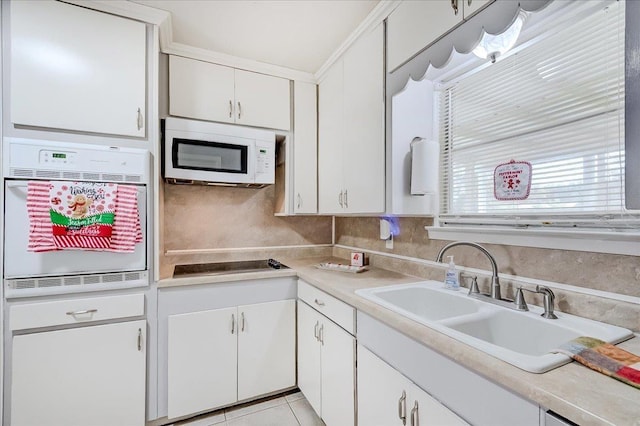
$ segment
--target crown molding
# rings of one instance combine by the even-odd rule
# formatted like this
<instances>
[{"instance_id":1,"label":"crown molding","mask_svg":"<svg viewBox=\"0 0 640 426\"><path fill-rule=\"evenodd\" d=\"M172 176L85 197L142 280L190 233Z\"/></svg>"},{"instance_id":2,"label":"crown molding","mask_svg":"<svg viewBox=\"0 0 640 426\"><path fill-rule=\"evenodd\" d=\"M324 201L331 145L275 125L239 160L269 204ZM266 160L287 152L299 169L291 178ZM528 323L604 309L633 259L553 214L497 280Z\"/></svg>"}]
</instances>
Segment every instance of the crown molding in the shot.
<instances>
[{"instance_id":1,"label":"crown molding","mask_svg":"<svg viewBox=\"0 0 640 426\"><path fill-rule=\"evenodd\" d=\"M62 0L66 3L125 17L145 22L146 23L162 26L163 22L170 19L170 14L169 12L129 1L123 0Z\"/></svg>"},{"instance_id":2,"label":"crown molding","mask_svg":"<svg viewBox=\"0 0 640 426\"><path fill-rule=\"evenodd\" d=\"M329 69L346 51L360 36L371 30L383 21L403 0L381 0L376 6L358 26L333 53L314 75L317 82L319 82L323 79Z\"/></svg>"}]
</instances>

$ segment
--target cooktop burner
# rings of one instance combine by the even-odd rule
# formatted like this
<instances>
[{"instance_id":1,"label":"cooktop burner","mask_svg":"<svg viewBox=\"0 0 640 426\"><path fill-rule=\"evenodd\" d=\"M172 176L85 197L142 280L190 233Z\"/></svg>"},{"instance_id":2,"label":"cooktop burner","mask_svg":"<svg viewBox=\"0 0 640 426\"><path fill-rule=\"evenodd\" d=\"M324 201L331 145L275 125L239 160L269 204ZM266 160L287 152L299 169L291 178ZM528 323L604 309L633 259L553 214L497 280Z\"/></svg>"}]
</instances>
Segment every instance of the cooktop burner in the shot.
<instances>
[{"instance_id":1,"label":"cooktop burner","mask_svg":"<svg viewBox=\"0 0 640 426\"><path fill-rule=\"evenodd\" d=\"M176 265L174 271L174 277L193 275L205 275L228 274L264 271L282 269L289 269L289 267L273 259L259 260L211 263Z\"/></svg>"}]
</instances>

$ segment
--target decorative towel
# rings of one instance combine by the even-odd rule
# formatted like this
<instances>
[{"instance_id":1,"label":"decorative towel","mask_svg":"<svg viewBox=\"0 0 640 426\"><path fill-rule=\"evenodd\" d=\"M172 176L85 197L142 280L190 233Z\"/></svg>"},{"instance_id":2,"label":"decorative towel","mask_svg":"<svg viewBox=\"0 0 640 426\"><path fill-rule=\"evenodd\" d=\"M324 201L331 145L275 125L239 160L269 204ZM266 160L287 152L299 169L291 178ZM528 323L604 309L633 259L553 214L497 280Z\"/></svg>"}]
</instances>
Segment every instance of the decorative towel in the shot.
<instances>
[{"instance_id":1,"label":"decorative towel","mask_svg":"<svg viewBox=\"0 0 640 426\"><path fill-rule=\"evenodd\" d=\"M142 241L142 235L137 200L137 187L130 185L113 185L116 189L116 195L105 196L105 204L102 204L102 198L94 205L94 210L99 211L98 206L103 205L102 210L113 210L113 219L109 244L105 247L74 247L78 249L106 251L127 253L135 251L135 244ZM52 188L55 184L66 185L75 184L70 182L29 181L27 195L27 210L30 222L30 227L28 251L41 252L72 248L57 245L54 236L54 226L52 222L50 211L52 207L61 205L65 208L65 200L55 192L51 197ZM113 203L109 203L106 199L114 197ZM83 210L82 203L78 210ZM75 216L83 215L80 211ZM74 216L72 211L69 217Z\"/></svg>"},{"instance_id":2,"label":"decorative towel","mask_svg":"<svg viewBox=\"0 0 640 426\"><path fill-rule=\"evenodd\" d=\"M66 249L105 249L110 247L118 185L111 183L73 182L65 182L55 181L50 183L50 214L54 243L57 248Z\"/></svg>"},{"instance_id":3,"label":"decorative towel","mask_svg":"<svg viewBox=\"0 0 640 426\"><path fill-rule=\"evenodd\" d=\"M571 357L575 360L590 368L640 389L640 357L615 346L595 338L587 337L579 337L564 344L554 352L562 353Z\"/></svg>"}]
</instances>

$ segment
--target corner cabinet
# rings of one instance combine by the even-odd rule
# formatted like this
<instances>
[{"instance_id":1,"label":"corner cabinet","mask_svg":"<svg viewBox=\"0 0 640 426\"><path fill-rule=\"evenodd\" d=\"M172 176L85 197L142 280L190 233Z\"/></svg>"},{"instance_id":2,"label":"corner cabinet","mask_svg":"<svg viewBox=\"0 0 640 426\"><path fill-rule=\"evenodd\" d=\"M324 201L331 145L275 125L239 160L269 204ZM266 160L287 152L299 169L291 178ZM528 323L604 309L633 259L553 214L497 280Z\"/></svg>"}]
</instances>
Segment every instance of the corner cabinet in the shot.
<instances>
[{"instance_id":1,"label":"corner cabinet","mask_svg":"<svg viewBox=\"0 0 640 426\"><path fill-rule=\"evenodd\" d=\"M317 212L317 84L295 81L294 86L294 128L293 151L293 174L292 209L295 214L313 214Z\"/></svg>"},{"instance_id":2,"label":"corner cabinet","mask_svg":"<svg viewBox=\"0 0 640 426\"><path fill-rule=\"evenodd\" d=\"M384 35L382 23L369 32L362 35L329 70L319 85L318 204L319 213L326 214L379 213L384 211L385 164L384 105Z\"/></svg>"},{"instance_id":3,"label":"corner cabinet","mask_svg":"<svg viewBox=\"0 0 640 426\"><path fill-rule=\"evenodd\" d=\"M169 56L169 106L171 115L196 119L253 126L274 129L289 130L291 126L290 83L287 79L236 69L220 65L177 56Z\"/></svg>"},{"instance_id":4,"label":"corner cabinet","mask_svg":"<svg viewBox=\"0 0 640 426\"><path fill-rule=\"evenodd\" d=\"M15 1L10 3L10 110L11 122L17 125L137 137L145 137L146 94L146 25L140 22L56 1Z\"/></svg>"},{"instance_id":5,"label":"corner cabinet","mask_svg":"<svg viewBox=\"0 0 640 426\"><path fill-rule=\"evenodd\" d=\"M204 411L295 386L295 299L263 303L168 316L168 418L174 418Z\"/></svg>"},{"instance_id":6,"label":"corner cabinet","mask_svg":"<svg viewBox=\"0 0 640 426\"><path fill-rule=\"evenodd\" d=\"M298 386L315 411L323 420L327 426L346 426L355 425L355 339L353 335L354 313L353 308L299 280L298 319ZM350 331L345 330L341 325L347 327Z\"/></svg>"},{"instance_id":7,"label":"corner cabinet","mask_svg":"<svg viewBox=\"0 0 640 426\"><path fill-rule=\"evenodd\" d=\"M375 355L363 346L358 345L358 420L361 425L409 426L463 426L468 424L447 408Z\"/></svg>"}]
</instances>

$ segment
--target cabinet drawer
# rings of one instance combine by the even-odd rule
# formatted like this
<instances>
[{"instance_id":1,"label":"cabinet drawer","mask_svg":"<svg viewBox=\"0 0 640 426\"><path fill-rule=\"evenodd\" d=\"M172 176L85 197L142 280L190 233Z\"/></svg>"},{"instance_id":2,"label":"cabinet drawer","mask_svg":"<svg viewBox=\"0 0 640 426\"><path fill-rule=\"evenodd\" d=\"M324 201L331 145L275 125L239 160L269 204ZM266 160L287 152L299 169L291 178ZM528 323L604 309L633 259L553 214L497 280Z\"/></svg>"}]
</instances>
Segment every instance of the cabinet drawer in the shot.
<instances>
[{"instance_id":1,"label":"cabinet drawer","mask_svg":"<svg viewBox=\"0 0 640 426\"><path fill-rule=\"evenodd\" d=\"M332 296L320 290L301 280L298 280L298 297L317 310L335 322L351 334L355 334L355 312L354 308Z\"/></svg>"},{"instance_id":2,"label":"cabinet drawer","mask_svg":"<svg viewBox=\"0 0 640 426\"><path fill-rule=\"evenodd\" d=\"M10 308L10 330L17 330L53 326L75 324L130 317L143 316L145 311L144 302L144 293L135 294L52 301L48 302L13 305Z\"/></svg>"}]
</instances>

